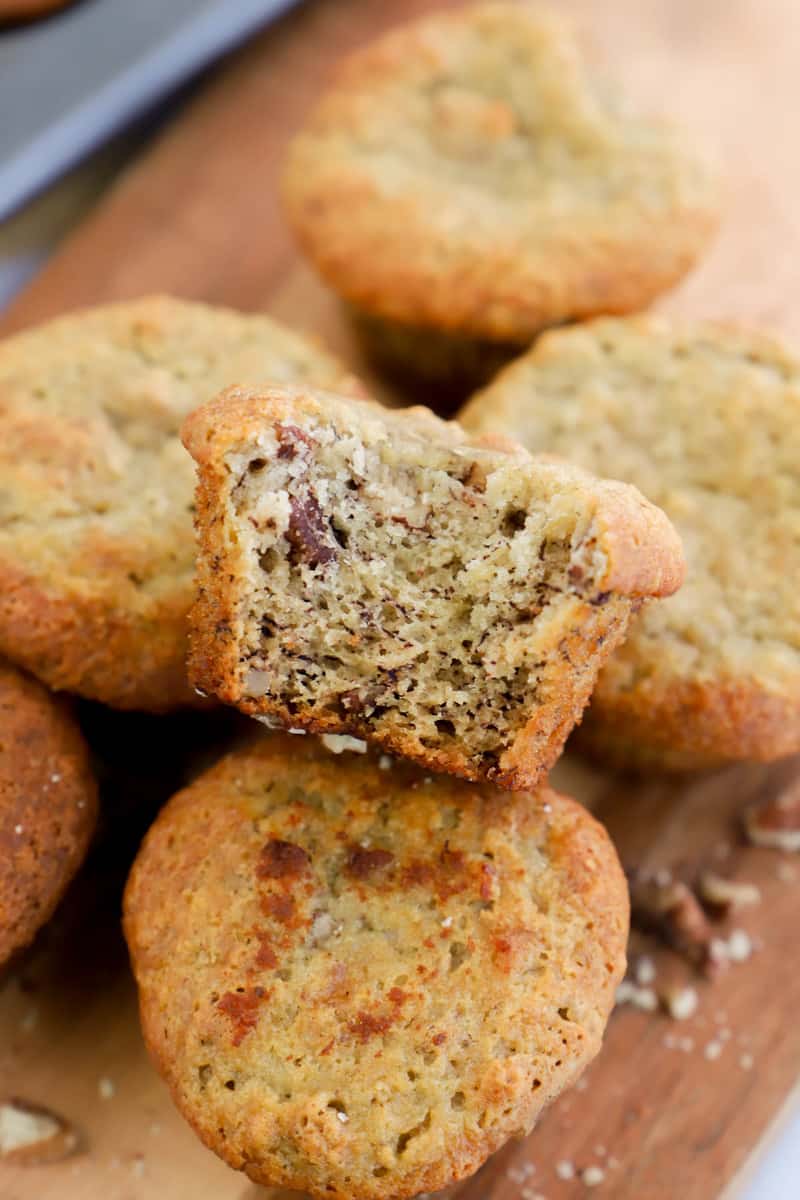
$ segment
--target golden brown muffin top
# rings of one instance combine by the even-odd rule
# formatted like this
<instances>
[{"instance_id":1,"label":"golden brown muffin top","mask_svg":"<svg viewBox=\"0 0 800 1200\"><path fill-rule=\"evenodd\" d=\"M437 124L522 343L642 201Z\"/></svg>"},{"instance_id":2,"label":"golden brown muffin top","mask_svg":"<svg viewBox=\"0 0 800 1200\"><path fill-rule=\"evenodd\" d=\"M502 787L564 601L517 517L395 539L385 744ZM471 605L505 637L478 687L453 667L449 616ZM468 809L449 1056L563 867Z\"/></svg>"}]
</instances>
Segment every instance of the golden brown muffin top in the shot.
<instances>
[{"instance_id":1,"label":"golden brown muffin top","mask_svg":"<svg viewBox=\"0 0 800 1200\"><path fill-rule=\"evenodd\" d=\"M424 17L387 33L346 60L290 148L284 181L287 215L301 244L329 284L365 313L413 325L501 341L526 342L545 325L604 312L622 312L641 307L683 275L703 248L716 222L716 188L709 171L676 130L662 121L639 115L600 78L581 53L571 28L558 17L526 3L482 3Z\"/></svg>"},{"instance_id":2,"label":"golden brown muffin top","mask_svg":"<svg viewBox=\"0 0 800 1200\"><path fill-rule=\"evenodd\" d=\"M689 324L652 317L602 321L545 335L529 353L516 361L462 411L462 421L474 432L494 431L518 439L533 452L565 453L588 470L602 470L633 484L667 513L681 534L687 561L687 579L678 594L645 610L600 678L594 702L597 717L619 715L614 737L640 739L677 751L713 757L772 757L800 750L800 466L800 363L779 343L762 335L710 323Z\"/></svg>"},{"instance_id":3,"label":"golden brown muffin top","mask_svg":"<svg viewBox=\"0 0 800 1200\"><path fill-rule=\"evenodd\" d=\"M424 773L382 755L329 754L315 738L268 735L228 757L168 803L144 843L126 892L126 931L138 982L145 1037L177 1103L206 1144L255 1179L325 1195L372 1197L407 1196L440 1187L472 1171L512 1133L529 1129L542 1106L568 1084L597 1050L625 959L627 888L612 847L603 829L573 801L549 791L511 794Z\"/></svg>"},{"instance_id":4,"label":"golden brown muffin top","mask_svg":"<svg viewBox=\"0 0 800 1200\"><path fill-rule=\"evenodd\" d=\"M193 468L177 437L182 419L199 403L234 381L309 381L328 386L345 385L345 370L320 350L270 319L161 296L75 313L0 343L0 651L53 686L126 708L168 709L192 697L185 676L185 616L191 599L194 550L192 530Z\"/></svg>"}]
</instances>

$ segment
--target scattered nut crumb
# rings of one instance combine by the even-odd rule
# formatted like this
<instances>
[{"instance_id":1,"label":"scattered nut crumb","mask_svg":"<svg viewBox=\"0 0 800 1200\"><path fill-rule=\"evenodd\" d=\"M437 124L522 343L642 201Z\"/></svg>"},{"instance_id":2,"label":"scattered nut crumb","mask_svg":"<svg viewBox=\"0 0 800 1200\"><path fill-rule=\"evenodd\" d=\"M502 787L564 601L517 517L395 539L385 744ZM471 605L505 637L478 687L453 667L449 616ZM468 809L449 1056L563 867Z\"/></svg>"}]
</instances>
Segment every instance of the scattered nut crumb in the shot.
<instances>
[{"instance_id":1,"label":"scattered nut crumb","mask_svg":"<svg viewBox=\"0 0 800 1200\"><path fill-rule=\"evenodd\" d=\"M698 994L692 986L670 988L662 996L662 1001L667 1012L674 1020L685 1020L691 1017L696 1012L698 1005Z\"/></svg>"},{"instance_id":2,"label":"scattered nut crumb","mask_svg":"<svg viewBox=\"0 0 800 1200\"><path fill-rule=\"evenodd\" d=\"M388 755L382 754L379 759L378 764L380 770L387 771L393 767L393 759Z\"/></svg>"},{"instance_id":3,"label":"scattered nut crumb","mask_svg":"<svg viewBox=\"0 0 800 1200\"><path fill-rule=\"evenodd\" d=\"M366 741L344 734L340 735L336 734L324 734L321 738L322 742L328 750L335 754L340 754L347 751L363 754L367 752L367 746Z\"/></svg>"},{"instance_id":4,"label":"scattered nut crumb","mask_svg":"<svg viewBox=\"0 0 800 1200\"><path fill-rule=\"evenodd\" d=\"M345 1124L349 1122L349 1117L347 1113L341 1110L337 1110L336 1116L340 1123Z\"/></svg>"},{"instance_id":5,"label":"scattered nut crumb","mask_svg":"<svg viewBox=\"0 0 800 1200\"><path fill-rule=\"evenodd\" d=\"M145 1164L143 1156L137 1155L134 1159L131 1165L131 1173L136 1178L143 1178L145 1174Z\"/></svg>"},{"instance_id":6,"label":"scattered nut crumb","mask_svg":"<svg viewBox=\"0 0 800 1200\"><path fill-rule=\"evenodd\" d=\"M650 957L643 956L637 960L634 973L636 981L639 985L645 986L653 983L656 977L656 972L655 965Z\"/></svg>"},{"instance_id":7,"label":"scattered nut crumb","mask_svg":"<svg viewBox=\"0 0 800 1200\"><path fill-rule=\"evenodd\" d=\"M800 777L798 777L777 796L749 807L744 814L744 827L746 835L753 845L795 852L800 851Z\"/></svg>"},{"instance_id":8,"label":"scattered nut crumb","mask_svg":"<svg viewBox=\"0 0 800 1200\"><path fill-rule=\"evenodd\" d=\"M568 1160L562 1160L556 1164L555 1172L559 1179L564 1180L571 1180L575 1175L575 1168L573 1163Z\"/></svg>"},{"instance_id":9,"label":"scattered nut crumb","mask_svg":"<svg viewBox=\"0 0 800 1200\"><path fill-rule=\"evenodd\" d=\"M723 1050L723 1043L718 1040L713 1040L704 1047L704 1056L708 1061L713 1061L719 1058Z\"/></svg>"},{"instance_id":10,"label":"scattered nut crumb","mask_svg":"<svg viewBox=\"0 0 800 1200\"><path fill-rule=\"evenodd\" d=\"M592 1165L583 1170L581 1177L583 1184L587 1187L594 1187L599 1185L605 1180L605 1172L600 1166Z\"/></svg>"},{"instance_id":11,"label":"scattered nut crumb","mask_svg":"<svg viewBox=\"0 0 800 1200\"><path fill-rule=\"evenodd\" d=\"M105 1100L109 1100L113 1098L115 1094L115 1086L112 1080L107 1077L102 1077L98 1082L98 1092L101 1099Z\"/></svg>"},{"instance_id":12,"label":"scattered nut crumb","mask_svg":"<svg viewBox=\"0 0 800 1200\"><path fill-rule=\"evenodd\" d=\"M22 824L15 824L14 829L14 833L18 836L23 833L23 828Z\"/></svg>"},{"instance_id":13,"label":"scattered nut crumb","mask_svg":"<svg viewBox=\"0 0 800 1200\"><path fill-rule=\"evenodd\" d=\"M753 884L728 880L710 871L706 871L701 876L699 882L699 894L706 905L723 915L735 910L759 904L762 897L759 888Z\"/></svg>"},{"instance_id":14,"label":"scattered nut crumb","mask_svg":"<svg viewBox=\"0 0 800 1200\"><path fill-rule=\"evenodd\" d=\"M65 1119L51 1110L18 1098L14 1098L0 1104L0 1162L21 1166L39 1166L61 1161L77 1151L79 1143L77 1132Z\"/></svg>"},{"instance_id":15,"label":"scattered nut crumb","mask_svg":"<svg viewBox=\"0 0 800 1200\"><path fill-rule=\"evenodd\" d=\"M653 988L640 987L628 980L623 980L617 988L616 997L616 1005L630 1004L642 1011L652 1012L658 1008L658 998Z\"/></svg>"},{"instance_id":16,"label":"scattered nut crumb","mask_svg":"<svg viewBox=\"0 0 800 1200\"><path fill-rule=\"evenodd\" d=\"M730 960L737 963L745 961L750 957L753 951L753 944L749 934L744 930L740 929L736 929L731 932L727 941L727 953Z\"/></svg>"},{"instance_id":17,"label":"scattered nut crumb","mask_svg":"<svg viewBox=\"0 0 800 1200\"><path fill-rule=\"evenodd\" d=\"M754 1059L752 1055L748 1053L740 1055L739 1062L740 1069L747 1071L752 1069L754 1065Z\"/></svg>"}]
</instances>

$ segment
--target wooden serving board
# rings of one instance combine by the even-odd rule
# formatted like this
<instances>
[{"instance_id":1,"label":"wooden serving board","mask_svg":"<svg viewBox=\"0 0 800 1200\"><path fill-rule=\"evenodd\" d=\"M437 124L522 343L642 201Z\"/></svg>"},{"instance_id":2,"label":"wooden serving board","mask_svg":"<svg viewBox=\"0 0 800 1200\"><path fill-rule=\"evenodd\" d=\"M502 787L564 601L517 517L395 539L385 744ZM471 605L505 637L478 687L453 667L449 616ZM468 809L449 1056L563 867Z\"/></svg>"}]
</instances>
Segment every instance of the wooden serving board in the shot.
<instances>
[{"instance_id":1,"label":"wooden serving board","mask_svg":"<svg viewBox=\"0 0 800 1200\"><path fill-rule=\"evenodd\" d=\"M575 1200L588 1194L586 1168L598 1167L602 1178L589 1193L621 1200L713 1200L737 1185L747 1161L763 1141L800 1076L800 973L795 964L800 867L784 855L744 847L739 834L740 810L754 798L774 794L800 777L800 761L737 768L688 778L639 781L602 772L567 757L555 771L555 783L588 803L607 822L626 864L693 872L705 865L760 885L763 902L735 919L756 941L754 957L711 983L697 980L699 1012L684 1023L625 1007L613 1017L602 1054L579 1086L556 1103L527 1141L511 1144L455 1192L464 1200ZM5 333L78 305L159 290L271 312L326 339L360 371L367 372L337 306L295 254L280 214L274 186L286 140L340 53L394 21L437 7L434 0L314 0L231 59L117 181L0 323ZM106 762L104 829L91 861L53 924L0 990L0 1091L51 1105L80 1127L85 1152L49 1168L0 1168L1 1200L255 1200L266 1195L205 1151L176 1114L140 1043L132 984L118 927L119 888L137 841L159 804L196 764L195 747L222 745L229 723L217 718L137 718L84 709L84 719ZM663 307L688 314L745 318L800 338L800 144L793 119L800 99L800 6L792 0L560 0L559 8L574 13L611 66L645 102L681 117L718 147L728 183L727 220L705 264ZM688 968L668 952L649 945L658 980L688 979Z\"/></svg>"}]
</instances>

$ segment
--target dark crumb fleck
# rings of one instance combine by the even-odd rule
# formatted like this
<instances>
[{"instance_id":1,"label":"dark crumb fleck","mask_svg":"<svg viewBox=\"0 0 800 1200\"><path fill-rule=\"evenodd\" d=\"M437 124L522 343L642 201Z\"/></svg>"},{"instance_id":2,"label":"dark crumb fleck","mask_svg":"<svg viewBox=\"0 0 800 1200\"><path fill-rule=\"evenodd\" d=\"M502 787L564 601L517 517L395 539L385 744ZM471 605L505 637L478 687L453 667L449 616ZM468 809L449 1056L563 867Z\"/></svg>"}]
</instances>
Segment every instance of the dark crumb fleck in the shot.
<instances>
[{"instance_id":1,"label":"dark crumb fleck","mask_svg":"<svg viewBox=\"0 0 800 1200\"><path fill-rule=\"evenodd\" d=\"M348 1023L347 1031L360 1042L365 1043L373 1037L387 1032L393 1023L394 1017L386 1015L380 1016L361 1011L356 1017Z\"/></svg>"},{"instance_id":2,"label":"dark crumb fleck","mask_svg":"<svg viewBox=\"0 0 800 1200\"><path fill-rule=\"evenodd\" d=\"M316 441L307 433L295 425L276 423L275 430L279 447L277 457L281 459L294 459L299 453L308 456L313 452L317 445Z\"/></svg>"},{"instance_id":3,"label":"dark crumb fleck","mask_svg":"<svg viewBox=\"0 0 800 1200\"><path fill-rule=\"evenodd\" d=\"M272 839L262 848L256 868L256 876L260 879L293 877L301 874L310 865L310 857L301 847L289 842L278 839Z\"/></svg>"},{"instance_id":4,"label":"dark crumb fleck","mask_svg":"<svg viewBox=\"0 0 800 1200\"><path fill-rule=\"evenodd\" d=\"M259 941L259 948L256 957L256 962L257 966L270 969L275 968L278 964L278 959L271 942L269 935L263 932L257 932L256 935Z\"/></svg>"},{"instance_id":5,"label":"dark crumb fleck","mask_svg":"<svg viewBox=\"0 0 800 1200\"><path fill-rule=\"evenodd\" d=\"M346 866L347 873L357 879L365 879L377 871L385 869L393 864L394 856L391 852L381 849L368 849L358 846L352 846L349 851Z\"/></svg>"},{"instance_id":6,"label":"dark crumb fleck","mask_svg":"<svg viewBox=\"0 0 800 1200\"><path fill-rule=\"evenodd\" d=\"M295 914L295 903L292 897L284 893L270 893L262 898L260 906L263 912L277 921L286 924L292 921Z\"/></svg>"},{"instance_id":7,"label":"dark crumb fleck","mask_svg":"<svg viewBox=\"0 0 800 1200\"><path fill-rule=\"evenodd\" d=\"M232 1044L237 1047L258 1023L258 1008L261 1002L268 996L268 992L262 987L255 987L241 991L225 993L217 1002L217 1006L231 1021L233 1028Z\"/></svg>"}]
</instances>

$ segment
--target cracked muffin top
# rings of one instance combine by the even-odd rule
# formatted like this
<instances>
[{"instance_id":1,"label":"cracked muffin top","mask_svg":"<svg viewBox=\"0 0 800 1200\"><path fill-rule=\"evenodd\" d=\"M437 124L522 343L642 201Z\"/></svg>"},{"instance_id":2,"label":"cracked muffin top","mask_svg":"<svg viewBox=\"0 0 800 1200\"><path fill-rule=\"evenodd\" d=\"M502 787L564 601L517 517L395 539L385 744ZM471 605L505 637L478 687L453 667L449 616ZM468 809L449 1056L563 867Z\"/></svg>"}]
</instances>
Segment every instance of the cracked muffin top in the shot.
<instances>
[{"instance_id":1,"label":"cracked muffin top","mask_svg":"<svg viewBox=\"0 0 800 1200\"><path fill-rule=\"evenodd\" d=\"M671 517L682 538L688 566L681 592L645 610L632 624L626 641L600 674L584 733L614 757L672 764L746 758L769 759L800 751L800 466L800 362L769 337L709 323L682 323L649 316L624 320L603 320L547 334L463 409L461 420L472 433L493 431L516 438L531 451L564 454L588 470L602 470L636 486Z\"/></svg>"},{"instance_id":2,"label":"cracked muffin top","mask_svg":"<svg viewBox=\"0 0 800 1200\"><path fill-rule=\"evenodd\" d=\"M562 19L524 3L484 3L435 14L395 29L349 57L292 144L283 180L288 217L300 243L327 282L364 313L410 325L501 341L525 342L547 324L608 312L639 309L680 278L696 259L716 224L717 198L713 173L670 124L634 112L583 57L570 27Z\"/></svg>"},{"instance_id":3,"label":"cracked muffin top","mask_svg":"<svg viewBox=\"0 0 800 1200\"><path fill-rule=\"evenodd\" d=\"M0 344L0 650L53 688L71 691L118 707L165 710L193 699L185 674L187 610L191 601L194 548L192 529L194 471L177 435L184 416L223 387L236 381L307 382L322 386L347 386L345 369L312 344L270 319L159 296L77 313L16 336Z\"/></svg>"},{"instance_id":4,"label":"cracked muffin top","mask_svg":"<svg viewBox=\"0 0 800 1200\"><path fill-rule=\"evenodd\" d=\"M145 840L127 888L124 924L138 983L145 1040L179 1107L206 1144L257 1182L305 1190L316 1196L403 1197L438 1188L471 1173L510 1135L529 1130L542 1107L573 1080L597 1051L624 963L628 889L606 833L578 804L545 788L535 793L510 793L425 774L411 765L372 754L330 754L314 738L266 734L221 762L168 803Z\"/></svg>"},{"instance_id":5,"label":"cracked muffin top","mask_svg":"<svg viewBox=\"0 0 800 1200\"><path fill-rule=\"evenodd\" d=\"M3 732L0 747L0 966L31 941L41 926L46 922L84 858L95 824L97 809L97 788L90 768L88 750L75 721L63 702L55 699L39 684L0 660L0 720Z\"/></svg>"}]
</instances>

